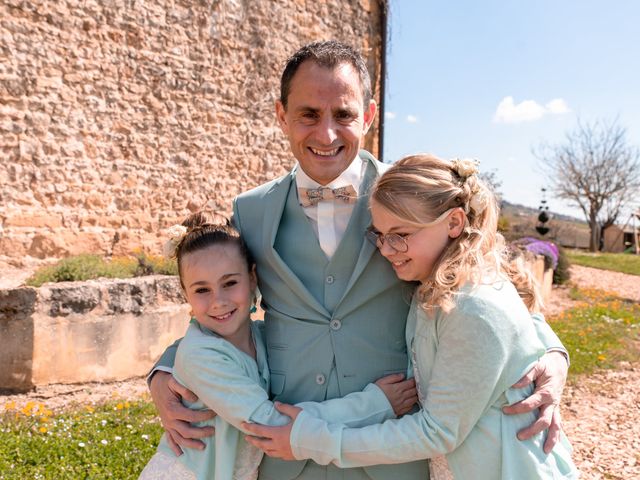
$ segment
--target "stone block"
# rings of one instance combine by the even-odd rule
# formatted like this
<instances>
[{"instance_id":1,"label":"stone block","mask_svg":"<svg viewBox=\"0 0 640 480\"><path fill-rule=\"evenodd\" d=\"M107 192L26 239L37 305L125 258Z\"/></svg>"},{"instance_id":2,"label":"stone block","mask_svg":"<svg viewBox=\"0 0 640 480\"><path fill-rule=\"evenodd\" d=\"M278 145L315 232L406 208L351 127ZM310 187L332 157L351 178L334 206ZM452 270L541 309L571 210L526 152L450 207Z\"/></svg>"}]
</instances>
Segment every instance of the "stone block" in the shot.
<instances>
[{"instance_id":1,"label":"stone block","mask_svg":"<svg viewBox=\"0 0 640 480\"><path fill-rule=\"evenodd\" d=\"M33 257L42 259L51 257L58 258L68 256L69 252L69 247L62 242L60 238L51 235L39 234L35 234L28 249L28 254Z\"/></svg>"},{"instance_id":2,"label":"stone block","mask_svg":"<svg viewBox=\"0 0 640 480\"><path fill-rule=\"evenodd\" d=\"M171 285L177 284L174 277L152 277L127 280L113 280L50 284L37 289L27 288L0 290L0 364L4 365L0 373L0 390L25 391L39 385L54 383L70 383L120 380L145 374L167 345L183 335L188 323L188 307L180 297L171 296ZM119 308L108 308L120 300L125 301ZM136 307L132 305L129 295L133 295Z\"/></svg>"},{"instance_id":3,"label":"stone block","mask_svg":"<svg viewBox=\"0 0 640 480\"><path fill-rule=\"evenodd\" d=\"M98 306L102 297L101 292L95 285L86 284L72 285L79 282L63 282L59 284L43 286L41 289L42 300L49 305L48 315L52 317L64 317L73 314L86 314L90 312Z\"/></svg>"},{"instance_id":4,"label":"stone block","mask_svg":"<svg viewBox=\"0 0 640 480\"><path fill-rule=\"evenodd\" d=\"M4 223L5 227L22 227L45 228L57 228L62 226L62 219L59 215L51 214L30 214L25 212L21 215L13 215L6 218Z\"/></svg>"}]
</instances>

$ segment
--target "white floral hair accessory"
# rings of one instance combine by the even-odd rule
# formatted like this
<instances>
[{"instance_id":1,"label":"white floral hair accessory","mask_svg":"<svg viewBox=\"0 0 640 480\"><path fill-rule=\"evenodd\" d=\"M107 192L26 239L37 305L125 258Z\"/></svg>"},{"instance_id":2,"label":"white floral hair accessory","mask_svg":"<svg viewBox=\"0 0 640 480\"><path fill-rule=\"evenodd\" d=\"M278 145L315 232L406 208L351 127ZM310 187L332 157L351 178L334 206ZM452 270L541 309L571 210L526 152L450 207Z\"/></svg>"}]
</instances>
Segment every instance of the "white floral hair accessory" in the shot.
<instances>
[{"instance_id":1,"label":"white floral hair accessory","mask_svg":"<svg viewBox=\"0 0 640 480\"><path fill-rule=\"evenodd\" d=\"M177 224L170 227L167 232L169 239L163 246L163 254L167 257L172 258L175 254L176 248L182 240L186 235L188 230L184 225Z\"/></svg>"},{"instance_id":2,"label":"white floral hair accessory","mask_svg":"<svg viewBox=\"0 0 640 480\"><path fill-rule=\"evenodd\" d=\"M456 172L463 180L479 172L478 166L480 162L476 159L467 158L461 159L458 158L451 160L453 167Z\"/></svg>"},{"instance_id":3,"label":"white floral hair accessory","mask_svg":"<svg viewBox=\"0 0 640 480\"><path fill-rule=\"evenodd\" d=\"M479 171L478 167L480 163L478 159L468 158L460 159L456 158L451 161L454 169L463 182L469 177L473 175L477 175ZM474 192L473 190L469 202L469 208L477 215L481 213L486 209L489 199L488 193L483 189L477 186Z\"/></svg>"},{"instance_id":4,"label":"white floral hair accessory","mask_svg":"<svg viewBox=\"0 0 640 480\"><path fill-rule=\"evenodd\" d=\"M487 206L489 199L489 195L484 189L480 189L474 193L471 197L469 201L469 206L472 211L477 215L483 212Z\"/></svg>"}]
</instances>

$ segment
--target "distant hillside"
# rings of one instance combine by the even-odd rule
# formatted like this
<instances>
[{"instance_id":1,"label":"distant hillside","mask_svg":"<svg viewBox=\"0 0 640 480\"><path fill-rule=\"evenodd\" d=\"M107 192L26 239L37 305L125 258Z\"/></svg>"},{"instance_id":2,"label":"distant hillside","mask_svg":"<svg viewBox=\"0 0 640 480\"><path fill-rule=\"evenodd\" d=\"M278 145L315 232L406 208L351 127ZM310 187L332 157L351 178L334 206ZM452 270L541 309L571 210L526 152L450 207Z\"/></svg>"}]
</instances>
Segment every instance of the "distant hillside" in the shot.
<instances>
[{"instance_id":1,"label":"distant hillside","mask_svg":"<svg viewBox=\"0 0 640 480\"><path fill-rule=\"evenodd\" d=\"M536 208L530 207L519 204L511 203L505 200L503 200L501 204L501 214L508 217L523 216L537 216L540 211ZM586 225L586 221L582 219L568 215L560 214L551 211L549 212L553 219L569 222L574 222L580 224Z\"/></svg>"},{"instance_id":2,"label":"distant hillside","mask_svg":"<svg viewBox=\"0 0 640 480\"><path fill-rule=\"evenodd\" d=\"M578 248L587 248L589 244L589 229L587 223L583 220L571 216L550 212L551 219L544 225L551 230L543 237L538 234L535 228L538 224L539 209L503 201L501 205L501 216L505 220L501 221L502 232L508 240L514 240L526 236L533 236L553 241L565 247Z\"/></svg>"}]
</instances>

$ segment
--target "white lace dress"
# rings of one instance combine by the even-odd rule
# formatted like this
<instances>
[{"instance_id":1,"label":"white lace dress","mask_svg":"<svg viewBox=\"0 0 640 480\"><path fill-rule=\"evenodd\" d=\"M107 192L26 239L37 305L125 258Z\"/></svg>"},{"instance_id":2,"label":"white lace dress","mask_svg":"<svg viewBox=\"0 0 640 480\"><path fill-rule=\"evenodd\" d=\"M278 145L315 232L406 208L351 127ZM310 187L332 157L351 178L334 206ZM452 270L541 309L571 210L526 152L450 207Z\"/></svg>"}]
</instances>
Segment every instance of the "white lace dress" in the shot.
<instances>
[{"instance_id":1,"label":"white lace dress","mask_svg":"<svg viewBox=\"0 0 640 480\"><path fill-rule=\"evenodd\" d=\"M454 480L453 475L449 468L445 455L440 455L434 457L429 460L429 466L430 480ZM417 366L417 362L415 348L411 347L411 351L414 376L420 405L424 405L426 397L421 386L420 377Z\"/></svg>"},{"instance_id":2,"label":"white lace dress","mask_svg":"<svg viewBox=\"0 0 640 480\"><path fill-rule=\"evenodd\" d=\"M162 451L158 451L151 459L142 472L138 480L196 480L196 475L180 461L180 458ZM263 456L263 452L244 442L238 444L237 456L234 466L232 480L256 480L258 477L258 468Z\"/></svg>"}]
</instances>

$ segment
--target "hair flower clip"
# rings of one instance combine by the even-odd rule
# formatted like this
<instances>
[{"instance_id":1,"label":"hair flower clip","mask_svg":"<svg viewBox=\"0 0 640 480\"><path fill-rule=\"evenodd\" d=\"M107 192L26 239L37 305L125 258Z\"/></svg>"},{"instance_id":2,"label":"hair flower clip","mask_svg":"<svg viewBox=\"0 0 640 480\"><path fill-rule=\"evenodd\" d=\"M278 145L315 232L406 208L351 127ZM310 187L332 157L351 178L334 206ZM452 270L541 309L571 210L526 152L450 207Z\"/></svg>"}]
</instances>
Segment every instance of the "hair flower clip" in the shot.
<instances>
[{"instance_id":1,"label":"hair flower clip","mask_svg":"<svg viewBox=\"0 0 640 480\"><path fill-rule=\"evenodd\" d=\"M171 257L175 256L175 252L176 248L180 243L187 233L187 228L183 225L177 224L172 226L167 230L167 234L169 239L163 246L163 254L167 257L171 258Z\"/></svg>"},{"instance_id":2,"label":"hair flower clip","mask_svg":"<svg viewBox=\"0 0 640 480\"><path fill-rule=\"evenodd\" d=\"M489 199L488 193L484 190L481 189L474 193L471 197L469 201L469 206L471 210L473 210L476 215L478 215L486 209Z\"/></svg>"},{"instance_id":3,"label":"hair flower clip","mask_svg":"<svg viewBox=\"0 0 640 480\"><path fill-rule=\"evenodd\" d=\"M478 166L480 162L476 159L468 158L461 159L457 158L450 161L453 167L456 172L463 180L479 172Z\"/></svg>"}]
</instances>

